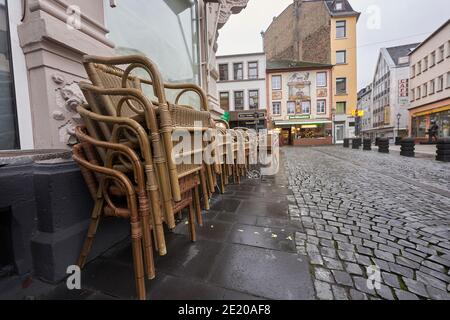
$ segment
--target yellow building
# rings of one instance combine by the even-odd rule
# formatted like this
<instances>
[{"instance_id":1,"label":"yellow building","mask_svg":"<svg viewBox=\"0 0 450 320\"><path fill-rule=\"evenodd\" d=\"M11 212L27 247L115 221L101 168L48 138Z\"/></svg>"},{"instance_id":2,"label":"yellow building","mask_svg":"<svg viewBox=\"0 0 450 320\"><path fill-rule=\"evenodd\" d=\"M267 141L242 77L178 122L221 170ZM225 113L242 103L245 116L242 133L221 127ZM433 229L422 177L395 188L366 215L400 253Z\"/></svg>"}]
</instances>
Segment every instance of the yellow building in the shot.
<instances>
[{"instance_id":1,"label":"yellow building","mask_svg":"<svg viewBox=\"0 0 450 320\"><path fill-rule=\"evenodd\" d=\"M331 20L330 42L331 44L331 64L334 65L332 78L333 82L334 136L336 144L342 142L345 137L353 138L355 131L355 120L353 115L357 107L357 28L356 28L360 13L354 11L348 1L342 0L336 0L334 1L326 1L327 7L330 12Z\"/></svg>"}]
</instances>

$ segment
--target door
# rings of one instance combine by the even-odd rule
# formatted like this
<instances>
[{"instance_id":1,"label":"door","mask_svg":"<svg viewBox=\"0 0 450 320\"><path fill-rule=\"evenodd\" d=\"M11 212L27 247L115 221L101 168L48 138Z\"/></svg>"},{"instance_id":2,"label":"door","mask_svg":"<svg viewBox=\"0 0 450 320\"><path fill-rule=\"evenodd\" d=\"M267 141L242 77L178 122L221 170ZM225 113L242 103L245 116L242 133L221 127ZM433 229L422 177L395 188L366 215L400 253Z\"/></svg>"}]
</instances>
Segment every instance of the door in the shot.
<instances>
[{"instance_id":1,"label":"door","mask_svg":"<svg viewBox=\"0 0 450 320\"><path fill-rule=\"evenodd\" d=\"M343 141L345 136L344 132L345 128L345 125L343 124L339 124L335 125L335 143L339 144L344 142Z\"/></svg>"},{"instance_id":2,"label":"door","mask_svg":"<svg viewBox=\"0 0 450 320\"><path fill-rule=\"evenodd\" d=\"M280 143L283 147L284 146L290 145L290 129L283 129L281 133L281 139Z\"/></svg>"}]
</instances>

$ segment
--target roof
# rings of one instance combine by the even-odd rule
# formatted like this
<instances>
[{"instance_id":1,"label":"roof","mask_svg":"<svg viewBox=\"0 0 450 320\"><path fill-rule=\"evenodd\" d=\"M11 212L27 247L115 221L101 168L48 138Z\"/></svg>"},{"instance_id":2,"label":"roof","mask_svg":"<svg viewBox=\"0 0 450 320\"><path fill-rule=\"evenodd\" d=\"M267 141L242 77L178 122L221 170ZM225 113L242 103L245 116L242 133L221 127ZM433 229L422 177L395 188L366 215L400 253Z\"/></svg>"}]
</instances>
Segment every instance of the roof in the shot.
<instances>
[{"instance_id":1,"label":"roof","mask_svg":"<svg viewBox=\"0 0 450 320\"><path fill-rule=\"evenodd\" d=\"M234 54L226 55L216 56L216 59L231 58L237 57L252 56L263 56L266 54L263 52L258 52L254 53L250 53Z\"/></svg>"},{"instance_id":2,"label":"roof","mask_svg":"<svg viewBox=\"0 0 450 320\"><path fill-rule=\"evenodd\" d=\"M337 17L341 16L344 17L351 16L355 16L359 17L360 13L354 10L348 0L326 0L325 2L328 9L331 15L332 16ZM338 3L341 2L342 4L342 10L337 10L336 7L336 3Z\"/></svg>"},{"instance_id":3,"label":"roof","mask_svg":"<svg viewBox=\"0 0 450 320\"><path fill-rule=\"evenodd\" d=\"M443 29L448 25L450 24L450 19L449 19L441 26L435 31L427 38L418 46L409 54L411 54L421 47L430 40L436 35Z\"/></svg>"},{"instance_id":4,"label":"roof","mask_svg":"<svg viewBox=\"0 0 450 320\"><path fill-rule=\"evenodd\" d=\"M294 69L310 69L327 68L331 68L334 66L330 64L325 64L309 62L302 61L284 60L273 60L267 62L267 70L282 70L287 69L285 70Z\"/></svg>"},{"instance_id":5,"label":"roof","mask_svg":"<svg viewBox=\"0 0 450 320\"><path fill-rule=\"evenodd\" d=\"M409 58L407 62L400 63L398 58L407 57L408 57L411 52L417 47L421 44L419 43L413 43L415 44L411 44L393 47L387 48L385 48L388 53L392 59L396 67L401 67L408 66L409 64Z\"/></svg>"}]
</instances>

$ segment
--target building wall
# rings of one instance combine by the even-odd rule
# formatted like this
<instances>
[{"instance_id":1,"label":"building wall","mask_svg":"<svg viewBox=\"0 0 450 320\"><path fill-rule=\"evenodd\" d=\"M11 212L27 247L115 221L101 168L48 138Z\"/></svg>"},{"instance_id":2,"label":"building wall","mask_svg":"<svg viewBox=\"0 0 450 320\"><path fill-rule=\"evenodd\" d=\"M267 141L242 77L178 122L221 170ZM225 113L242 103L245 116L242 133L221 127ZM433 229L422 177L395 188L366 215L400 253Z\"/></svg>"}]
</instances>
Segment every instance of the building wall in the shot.
<instances>
[{"instance_id":1,"label":"building wall","mask_svg":"<svg viewBox=\"0 0 450 320\"><path fill-rule=\"evenodd\" d=\"M259 109L266 109L267 105L266 82L266 60L264 54L246 54L242 55L238 55L217 57L217 70L220 64L228 64L228 69L229 81L217 81L217 95L219 96L221 92L229 92L229 97L230 105L229 111L235 111L234 100L234 91L244 91L244 110L249 110L249 90L258 90L259 94ZM248 63L258 61L258 79L254 80L248 79ZM243 72L244 80L233 80L233 63L243 63Z\"/></svg>"},{"instance_id":2,"label":"building wall","mask_svg":"<svg viewBox=\"0 0 450 320\"><path fill-rule=\"evenodd\" d=\"M296 101L289 96L289 84L292 80L293 76L297 75L304 76L305 74L309 74L310 90L309 88L311 105L311 119L331 119L331 103L332 99L331 94L331 73L329 69L324 69L322 70L305 70L299 71L269 72L267 75L267 79L269 91L268 92L268 114L271 121L285 121L289 120L289 116L301 115L299 113L288 115L287 110L287 105L288 101ZM282 75L282 91L272 90L272 77L278 75ZM317 72L325 72L327 75L327 87L317 87ZM318 98L326 100L326 114L317 114L316 110ZM272 106L274 102L281 102L281 114L279 115L273 114ZM323 97L319 97L318 90L327 90ZM281 99L279 99L280 95L281 92Z\"/></svg>"},{"instance_id":3,"label":"building wall","mask_svg":"<svg viewBox=\"0 0 450 320\"><path fill-rule=\"evenodd\" d=\"M330 42L329 38L330 30L330 16L323 2L306 2L300 0L296 0L277 17L273 21L264 34L264 50L269 61L282 59L303 61L330 64Z\"/></svg>"},{"instance_id":4,"label":"building wall","mask_svg":"<svg viewBox=\"0 0 450 320\"><path fill-rule=\"evenodd\" d=\"M347 106L347 115L351 116L353 111L356 110L357 104L357 35L356 31L357 17L349 17L335 18L337 17L331 19L331 64L336 64L336 52L342 50L346 50L347 54L347 63L344 65L336 65L333 70L334 99L333 103L335 108L337 102L346 102ZM347 81L347 95L336 95L336 78L346 77ZM346 21L347 29L347 37L343 39L337 39L336 34L336 21Z\"/></svg>"},{"instance_id":5,"label":"building wall","mask_svg":"<svg viewBox=\"0 0 450 320\"><path fill-rule=\"evenodd\" d=\"M441 31L411 54L410 58L411 60L411 69L417 66L417 62L422 61L427 56L430 64L431 58L431 54L434 50L437 53L438 48L444 44L444 60L441 62L436 61L436 63L432 68L429 64L428 70L422 71L419 75L416 67L416 69L416 75L410 73L410 90L416 89L424 84L429 84L430 81L435 80L440 76L444 76L444 90L431 95L430 94L417 100L417 95L413 101L412 99L410 109L414 109L418 107L436 102L450 97L450 83L446 82L447 74L450 70L450 22ZM436 84L436 91L437 89L437 82Z\"/></svg>"}]
</instances>

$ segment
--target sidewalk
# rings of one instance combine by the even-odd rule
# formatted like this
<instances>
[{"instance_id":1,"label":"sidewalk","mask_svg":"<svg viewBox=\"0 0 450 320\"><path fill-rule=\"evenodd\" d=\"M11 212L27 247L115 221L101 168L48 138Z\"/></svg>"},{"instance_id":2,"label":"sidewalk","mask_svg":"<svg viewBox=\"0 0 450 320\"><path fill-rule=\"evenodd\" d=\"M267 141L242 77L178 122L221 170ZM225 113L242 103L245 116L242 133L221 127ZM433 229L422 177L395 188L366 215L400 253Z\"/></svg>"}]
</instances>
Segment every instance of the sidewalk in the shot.
<instances>
[{"instance_id":1,"label":"sidewalk","mask_svg":"<svg viewBox=\"0 0 450 320\"><path fill-rule=\"evenodd\" d=\"M277 176L260 180L247 180L238 185L229 185L226 194L217 196L212 199L211 211L205 214L205 226L197 229L198 241L194 243L189 242L187 226L183 220L172 234L168 234L167 239L168 254L164 257L157 257L155 262L157 278L146 283L148 298L153 300L176 299L204 300L215 299L314 299L314 291L309 268L309 262L306 257L297 255L295 244L295 232L303 229L300 223L289 219L289 205L288 196L292 194L288 189L288 183L284 172L280 172ZM28 289L17 288L8 296L0 298L32 299L135 299L135 289L130 244L125 242L107 252L86 266L82 273L82 291L68 291L64 282L58 286L51 286L37 281Z\"/></svg>"},{"instance_id":2,"label":"sidewalk","mask_svg":"<svg viewBox=\"0 0 450 320\"><path fill-rule=\"evenodd\" d=\"M436 156L436 145L426 145L416 144L415 147L415 152L418 157L429 158L435 158ZM391 144L390 147L390 151L394 151L400 153L401 149L401 146L393 144ZM378 147L376 146L372 146L372 150L378 151Z\"/></svg>"}]
</instances>

